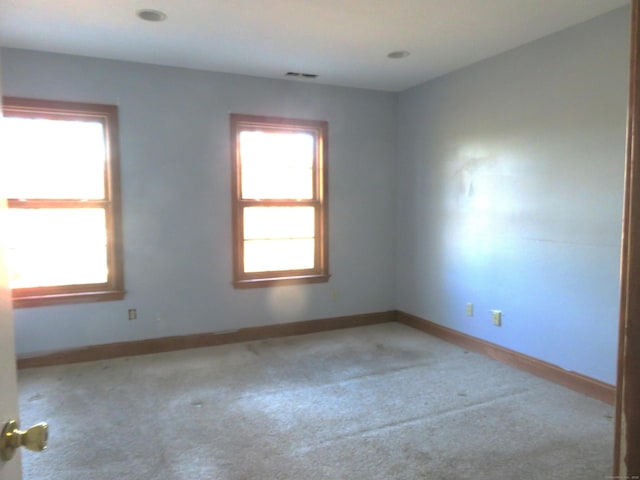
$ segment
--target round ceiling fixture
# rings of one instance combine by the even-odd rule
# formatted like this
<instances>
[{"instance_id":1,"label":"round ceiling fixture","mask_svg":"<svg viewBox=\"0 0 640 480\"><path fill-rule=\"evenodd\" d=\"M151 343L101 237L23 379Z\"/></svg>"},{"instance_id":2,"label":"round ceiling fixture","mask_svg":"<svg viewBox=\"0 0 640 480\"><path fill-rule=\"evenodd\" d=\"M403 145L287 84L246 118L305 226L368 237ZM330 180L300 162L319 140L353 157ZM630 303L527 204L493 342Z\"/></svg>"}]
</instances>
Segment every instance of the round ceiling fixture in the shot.
<instances>
[{"instance_id":1,"label":"round ceiling fixture","mask_svg":"<svg viewBox=\"0 0 640 480\"><path fill-rule=\"evenodd\" d=\"M393 51L386 56L391 59L400 59L408 57L410 54L410 52L405 50L401 50L397 51Z\"/></svg>"},{"instance_id":2,"label":"round ceiling fixture","mask_svg":"<svg viewBox=\"0 0 640 480\"><path fill-rule=\"evenodd\" d=\"M166 20L167 16L165 13L157 10L149 9L144 9L137 12L137 16L143 20L153 22L161 22Z\"/></svg>"}]
</instances>

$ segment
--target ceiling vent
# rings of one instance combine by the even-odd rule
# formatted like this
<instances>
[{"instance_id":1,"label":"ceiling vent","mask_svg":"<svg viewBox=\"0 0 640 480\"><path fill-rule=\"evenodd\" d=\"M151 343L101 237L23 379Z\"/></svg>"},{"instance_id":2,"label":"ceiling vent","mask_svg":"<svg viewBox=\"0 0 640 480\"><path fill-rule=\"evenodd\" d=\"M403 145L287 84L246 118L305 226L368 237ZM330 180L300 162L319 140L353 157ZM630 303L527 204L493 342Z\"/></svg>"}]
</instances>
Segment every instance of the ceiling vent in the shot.
<instances>
[{"instance_id":1,"label":"ceiling vent","mask_svg":"<svg viewBox=\"0 0 640 480\"><path fill-rule=\"evenodd\" d=\"M287 72L285 76L290 77L300 78L313 79L317 78L319 76L316 74L305 73L297 72Z\"/></svg>"}]
</instances>

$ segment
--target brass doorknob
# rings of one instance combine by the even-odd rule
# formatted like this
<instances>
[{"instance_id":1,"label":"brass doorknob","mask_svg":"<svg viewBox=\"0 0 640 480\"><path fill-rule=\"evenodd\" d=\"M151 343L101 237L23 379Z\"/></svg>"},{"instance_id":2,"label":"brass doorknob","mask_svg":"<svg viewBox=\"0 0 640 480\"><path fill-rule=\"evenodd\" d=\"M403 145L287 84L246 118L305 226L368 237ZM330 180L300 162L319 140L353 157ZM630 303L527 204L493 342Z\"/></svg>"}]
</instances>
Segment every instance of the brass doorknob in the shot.
<instances>
[{"instance_id":1,"label":"brass doorknob","mask_svg":"<svg viewBox=\"0 0 640 480\"><path fill-rule=\"evenodd\" d=\"M40 423L33 426L25 431L19 431L18 421L11 420L5 424L0 437L0 459L3 461L9 461L14 455L16 449L22 446L33 451L41 451L45 449L47 445L48 435L48 425L45 423Z\"/></svg>"}]
</instances>

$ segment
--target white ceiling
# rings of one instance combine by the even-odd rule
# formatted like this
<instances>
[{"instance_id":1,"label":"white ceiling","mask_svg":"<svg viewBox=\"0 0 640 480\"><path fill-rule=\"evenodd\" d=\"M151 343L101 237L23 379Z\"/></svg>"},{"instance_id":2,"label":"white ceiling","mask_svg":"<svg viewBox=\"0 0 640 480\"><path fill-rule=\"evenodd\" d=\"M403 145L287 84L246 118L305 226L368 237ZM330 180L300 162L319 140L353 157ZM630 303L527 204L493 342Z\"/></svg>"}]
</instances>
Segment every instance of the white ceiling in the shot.
<instances>
[{"instance_id":1,"label":"white ceiling","mask_svg":"<svg viewBox=\"0 0 640 480\"><path fill-rule=\"evenodd\" d=\"M451 71L584 21L629 3L625 0L0 0L0 45L5 46L275 78L281 78L289 71L319 74L318 79L301 81L393 91L400 91ZM162 10L169 18L163 23L144 22L135 16L137 11L146 8ZM402 60L390 60L386 55L394 50L408 50L412 55Z\"/></svg>"}]
</instances>

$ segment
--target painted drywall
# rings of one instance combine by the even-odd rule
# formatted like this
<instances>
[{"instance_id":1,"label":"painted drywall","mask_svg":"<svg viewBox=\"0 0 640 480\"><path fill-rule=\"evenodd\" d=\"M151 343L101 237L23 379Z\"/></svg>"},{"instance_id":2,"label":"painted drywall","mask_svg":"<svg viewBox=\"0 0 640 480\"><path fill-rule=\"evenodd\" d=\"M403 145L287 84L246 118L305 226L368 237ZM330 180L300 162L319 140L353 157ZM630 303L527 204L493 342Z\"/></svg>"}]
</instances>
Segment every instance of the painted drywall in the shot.
<instances>
[{"instance_id":1,"label":"painted drywall","mask_svg":"<svg viewBox=\"0 0 640 480\"><path fill-rule=\"evenodd\" d=\"M394 308L394 207L396 96L390 93L320 86L284 80L278 81L232 75L10 49L2 51L4 95L115 104L119 106L126 299L122 301L79 305L17 309L15 315L17 354L24 354L111 342L225 330L251 326L389 310ZM331 280L325 284L244 290L232 289L229 119L230 112L327 120L329 124L329 253ZM128 321L127 309L137 308L138 320Z\"/></svg>"},{"instance_id":2,"label":"painted drywall","mask_svg":"<svg viewBox=\"0 0 640 480\"><path fill-rule=\"evenodd\" d=\"M213 331L397 308L609 383L614 383L617 342L618 280L626 108L629 10L625 8L479 63L397 95L384 93L8 49L3 50L3 93L7 95L112 103L120 107L126 284L128 295L122 302L20 309L15 312L17 351L22 354L101 343ZM330 257L332 278L328 284L236 291L231 286L228 117L231 112L325 119L330 123ZM492 327L489 309L503 310L503 327ZM474 302L475 317L465 317L465 303ZM138 320L127 321L127 308L138 308Z\"/></svg>"},{"instance_id":3,"label":"painted drywall","mask_svg":"<svg viewBox=\"0 0 640 480\"><path fill-rule=\"evenodd\" d=\"M629 8L622 9L463 69L402 93L398 99L397 308L443 325L609 383L615 383L619 297L619 270L629 44ZM503 310L503 326L498 328L492 325L489 309ZM475 317L466 317L465 306L468 301L475 305Z\"/></svg>"}]
</instances>

